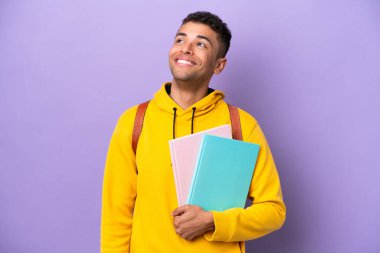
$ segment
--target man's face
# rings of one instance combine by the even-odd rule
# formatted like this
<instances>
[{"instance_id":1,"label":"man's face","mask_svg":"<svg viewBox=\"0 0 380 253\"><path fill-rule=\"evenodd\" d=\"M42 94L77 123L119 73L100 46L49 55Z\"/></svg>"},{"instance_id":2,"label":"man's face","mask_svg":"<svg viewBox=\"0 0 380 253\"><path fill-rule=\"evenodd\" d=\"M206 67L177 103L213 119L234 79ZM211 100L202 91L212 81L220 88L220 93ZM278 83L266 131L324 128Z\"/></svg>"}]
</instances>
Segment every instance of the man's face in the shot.
<instances>
[{"instance_id":1,"label":"man's face","mask_svg":"<svg viewBox=\"0 0 380 253\"><path fill-rule=\"evenodd\" d=\"M184 81L209 81L214 73L217 74L222 71L226 60L225 58L218 58L218 53L221 46L216 33L206 25L192 22L188 22L181 26L177 33L172 47L169 54L169 65L174 79Z\"/></svg>"}]
</instances>

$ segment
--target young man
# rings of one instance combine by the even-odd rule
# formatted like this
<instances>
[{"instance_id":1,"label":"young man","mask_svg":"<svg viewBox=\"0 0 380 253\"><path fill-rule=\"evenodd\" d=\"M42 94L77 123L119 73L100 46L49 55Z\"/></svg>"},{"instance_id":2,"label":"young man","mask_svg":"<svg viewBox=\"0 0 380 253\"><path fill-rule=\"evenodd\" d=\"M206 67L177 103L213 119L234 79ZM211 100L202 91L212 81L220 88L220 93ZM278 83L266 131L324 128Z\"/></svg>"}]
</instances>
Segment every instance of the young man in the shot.
<instances>
[{"instance_id":1,"label":"young man","mask_svg":"<svg viewBox=\"0 0 380 253\"><path fill-rule=\"evenodd\" d=\"M176 190L172 171L168 140L218 126L231 123L227 104L223 101L224 95L221 91L210 89L209 83L213 75L222 72L227 62L225 57L230 45L231 34L226 24L216 16L207 12L197 12L188 15L184 20L176 35L169 56L169 65L173 78L171 83L165 83L150 102L146 111L142 130L135 155L132 146L132 134L137 106L130 108L120 117L111 140L106 164L103 191L103 202L101 232L101 253L117 253L135 252L139 253L178 252L184 253L205 252L209 253L223 252L230 253L245 252L244 241L260 237L280 228L284 222L286 210L283 201L279 178L268 144L256 120L245 111L239 109L243 140L259 144L260 150L248 196L254 203L248 208L234 208L220 212L207 212L196 206L188 205L177 207Z\"/></svg>"}]
</instances>

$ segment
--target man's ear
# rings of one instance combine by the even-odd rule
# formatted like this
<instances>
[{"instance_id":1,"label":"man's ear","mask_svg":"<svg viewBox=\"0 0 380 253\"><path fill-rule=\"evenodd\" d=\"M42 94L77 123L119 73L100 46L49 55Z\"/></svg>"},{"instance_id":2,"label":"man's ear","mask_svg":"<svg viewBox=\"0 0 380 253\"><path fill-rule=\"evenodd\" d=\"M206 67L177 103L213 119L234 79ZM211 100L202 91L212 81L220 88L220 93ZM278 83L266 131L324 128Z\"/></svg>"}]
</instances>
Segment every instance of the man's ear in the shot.
<instances>
[{"instance_id":1,"label":"man's ear","mask_svg":"<svg viewBox=\"0 0 380 253\"><path fill-rule=\"evenodd\" d=\"M227 59L225 58L218 58L217 61L214 71L214 74L218 74L222 72L225 67L227 63Z\"/></svg>"}]
</instances>

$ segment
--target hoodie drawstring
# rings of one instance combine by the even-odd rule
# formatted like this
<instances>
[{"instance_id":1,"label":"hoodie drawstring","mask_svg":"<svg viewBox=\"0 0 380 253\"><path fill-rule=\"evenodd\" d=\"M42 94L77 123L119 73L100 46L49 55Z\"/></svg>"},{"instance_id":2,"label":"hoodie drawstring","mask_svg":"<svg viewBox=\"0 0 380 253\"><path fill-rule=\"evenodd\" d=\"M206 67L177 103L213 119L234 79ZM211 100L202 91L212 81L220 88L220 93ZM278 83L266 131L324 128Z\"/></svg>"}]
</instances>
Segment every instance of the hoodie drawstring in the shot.
<instances>
[{"instance_id":1,"label":"hoodie drawstring","mask_svg":"<svg viewBox=\"0 0 380 253\"><path fill-rule=\"evenodd\" d=\"M173 109L174 113L173 120L173 139L175 139L175 128L176 114L177 109L175 106Z\"/></svg>"},{"instance_id":2,"label":"hoodie drawstring","mask_svg":"<svg viewBox=\"0 0 380 253\"><path fill-rule=\"evenodd\" d=\"M194 130L193 125L194 127L194 116L196 108L197 107L193 107L192 109L193 111L192 112L191 127L191 133L192 135L194 131L192 130Z\"/></svg>"},{"instance_id":3,"label":"hoodie drawstring","mask_svg":"<svg viewBox=\"0 0 380 253\"><path fill-rule=\"evenodd\" d=\"M177 138L176 137L175 132L175 130L176 114L177 108L175 107L173 107L173 131L172 129L173 135L173 139ZM194 119L196 107L193 107L192 110L191 127L191 134L195 133L194 132Z\"/></svg>"}]
</instances>

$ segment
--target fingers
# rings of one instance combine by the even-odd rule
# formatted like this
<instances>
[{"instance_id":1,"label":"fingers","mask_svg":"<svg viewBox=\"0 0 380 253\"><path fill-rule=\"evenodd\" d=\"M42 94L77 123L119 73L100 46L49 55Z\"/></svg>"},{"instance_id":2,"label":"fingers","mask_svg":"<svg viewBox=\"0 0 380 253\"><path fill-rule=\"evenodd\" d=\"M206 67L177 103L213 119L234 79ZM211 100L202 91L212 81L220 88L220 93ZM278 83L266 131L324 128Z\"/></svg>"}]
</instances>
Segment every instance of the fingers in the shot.
<instances>
[{"instance_id":1,"label":"fingers","mask_svg":"<svg viewBox=\"0 0 380 253\"><path fill-rule=\"evenodd\" d=\"M173 216L179 216L186 212L190 207L190 205L185 205L180 207L179 207L174 210L171 214Z\"/></svg>"},{"instance_id":2,"label":"fingers","mask_svg":"<svg viewBox=\"0 0 380 253\"><path fill-rule=\"evenodd\" d=\"M189 241L193 240L197 237L201 235L200 231L197 231L193 229L190 230L182 227L175 227L175 230L178 235L182 238Z\"/></svg>"},{"instance_id":3,"label":"fingers","mask_svg":"<svg viewBox=\"0 0 380 253\"><path fill-rule=\"evenodd\" d=\"M179 216L175 216L173 220L173 223L176 229L176 233L177 231L177 230L180 224L180 221Z\"/></svg>"},{"instance_id":4,"label":"fingers","mask_svg":"<svg viewBox=\"0 0 380 253\"><path fill-rule=\"evenodd\" d=\"M193 229L190 230L186 229L176 228L176 233L182 238L186 240L192 241L193 240L200 236L201 236L207 232L208 231Z\"/></svg>"},{"instance_id":5,"label":"fingers","mask_svg":"<svg viewBox=\"0 0 380 253\"><path fill-rule=\"evenodd\" d=\"M201 207L192 205L185 205L175 209L172 213L173 219L173 223L176 233L183 239L191 241L211 230L209 228L211 224L208 220L207 215L205 215L209 212L204 211ZM211 216L212 219L212 213Z\"/></svg>"},{"instance_id":6,"label":"fingers","mask_svg":"<svg viewBox=\"0 0 380 253\"><path fill-rule=\"evenodd\" d=\"M183 206L179 207L172 212L173 219L173 223L176 233L182 238L189 241L193 240L202 235L208 231L208 224L204 218L206 213L202 208L198 206L188 205Z\"/></svg>"},{"instance_id":7,"label":"fingers","mask_svg":"<svg viewBox=\"0 0 380 253\"><path fill-rule=\"evenodd\" d=\"M182 238L189 241L193 241L197 236L196 236L192 234L187 233L183 233L182 235L179 234L181 237Z\"/></svg>"}]
</instances>

